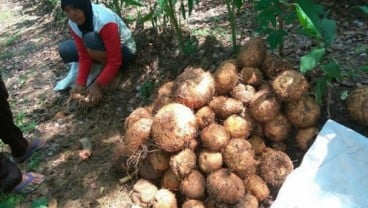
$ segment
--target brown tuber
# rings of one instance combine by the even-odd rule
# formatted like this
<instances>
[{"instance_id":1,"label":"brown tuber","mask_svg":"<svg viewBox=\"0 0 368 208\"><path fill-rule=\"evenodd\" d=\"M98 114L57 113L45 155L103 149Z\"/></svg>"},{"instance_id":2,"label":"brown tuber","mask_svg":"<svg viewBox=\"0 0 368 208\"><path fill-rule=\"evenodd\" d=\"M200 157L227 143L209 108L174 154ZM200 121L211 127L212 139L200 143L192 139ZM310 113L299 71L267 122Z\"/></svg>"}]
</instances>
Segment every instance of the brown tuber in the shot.
<instances>
[{"instance_id":1,"label":"brown tuber","mask_svg":"<svg viewBox=\"0 0 368 208\"><path fill-rule=\"evenodd\" d=\"M174 155L171 156L170 161L170 167L176 175L177 176L181 179L190 173L196 166L196 154L191 150L187 148Z\"/></svg>"},{"instance_id":2,"label":"brown tuber","mask_svg":"<svg viewBox=\"0 0 368 208\"><path fill-rule=\"evenodd\" d=\"M223 125L215 123L212 123L201 131L200 134L200 139L203 147L210 150L214 151L218 151L219 150L228 143L230 139L230 135L225 129Z\"/></svg>"},{"instance_id":3,"label":"brown tuber","mask_svg":"<svg viewBox=\"0 0 368 208\"><path fill-rule=\"evenodd\" d=\"M183 203L182 208L206 208L203 202L199 200L195 200L191 199L192 200L188 200Z\"/></svg>"},{"instance_id":4,"label":"brown tuber","mask_svg":"<svg viewBox=\"0 0 368 208\"><path fill-rule=\"evenodd\" d=\"M255 174L256 170L256 162L254 159L254 153L252 149L251 144L247 141L248 140L235 138L230 140L230 141L222 150L224 161L228 168L238 175L238 176L242 178L246 178L248 175Z\"/></svg>"},{"instance_id":5,"label":"brown tuber","mask_svg":"<svg viewBox=\"0 0 368 208\"><path fill-rule=\"evenodd\" d=\"M244 108L244 106L242 102L233 98L222 96L217 96L212 99L208 105L215 113L216 117L221 119L225 119L229 116L233 114L237 114L242 112Z\"/></svg>"},{"instance_id":6,"label":"brown tuber","mask_svg":"<svg viewBox=\"0 0 368 208\"><path fill-rule=\"evenodd\" d=\"M270 79L272 79L278 75L280 73L287 70L293 69L290 63L285 59L283 59L274 55L268 54L266 54L263 62L260 66L261 71Z\"/></svg>"},{"instance_id":7,"label":"brown tuber","mask_svg":"<svg viewBox=\"0 0 368 208\"><path fill-rule=\"evenodd\" d=\"M241 47L238 54L237 55L237 61L240 67L257 67L263 62L266 52L266 47L263 39L258 37L250 39L246 44L245 44Z\"/></svg>"},{"instance_id":8,"label":"brown tuber","mask_svg":"<svg viewBox=\"0 0 368 208\"><path fill-rule=\"evenodd\" d=\"M197 170L192 170L190 174L189 174L183 179L181 183L180 188L181 193L183 193L186 198L191 199L199 199L203 198L205 194L205 190L206 180L204 176Z\"/></svg>"},{"instance_id":9,"label":"brown tuber","mask_svg":"<svg viewBox=\"0 0 368 208\"><path fill-rule=\"evenodd\" d=\"M140 179L134 184L133 189L133 191L137 193L138 193L139 197L141 202L145 203L149 203L153 202L155 196L158 190L156 186L150 182L144 179Z\"/></svg>"},{"instance_id":10,"label":"brown tuber","mask_svg":"<svg viewBox=\"0 0 368 208\"><path fill-rule=\"evenodd\" d=\"M202 129L206 127L210 124L215 122L215 114L213 110L208 106L204 106L196 111L195 115L197 123L198 129Z\"/></svg>"},{"instance_id":11,"label":"brown tuber","mask_svg":"<svg viewBox=\"0 0 368 208\"><path fill-rule=\"evenodd\" d=\"M270 191L265 181L258 175L253 174L253 175L248 176L245 180L243 180L246 191L247 191L256 197L259 202L261 202L267 198L270 194Z\"/></svg>"},{"instance_id":12,"label":"brown tuber","mask_svg":"<svg viewBox=\"0 0 368 208\"><path fill-rule=\"evenodd\" d=\"M176 208L178 207L176 198L174 193L166 189L159 189L155 196L155 199L153 204L153 208Z\"/></svg>"},{"instance_id":13,"label":"brown tuber","mask_svg":"<svg viewBox=\"0 0 368 208\"><path fill-rule=\"evenodd\" d=\"M261 137L254 135L252 135L248 140L248 142L251 144L252 148L253 152L254 150L255 155L259 155L263 152L266 147L266 145L264 141Z\"/></svg>"},{"instance_id":14,"label":"brown tuber","mask_svg":"<svg viewBox=\"0 0 368 208\"><path fill-rule=\"evenodd\" d=\"M244 186L241 179L235 174L231 172L227 169L222 168L214 172L207 176L206 189L211 199L215 200L215 201L220 203L235 204L239 202L243 197L245 193Z\"/></svg>"},{"instance_id":15,"label":"brown tuber","mask_svg":"<svg viewBox=\"0 0 368 208\"><path fill-rule=\"evenodd\" d=\"M238 80L237 65L236 60L230 59L228 60L222 61L216 70L213 76L215 81L216 91L217 95L223 95L228 93L233 89L236 84Z\"/></svg>"},{"instance_id":16,"label":"brown tuber","mask_svg":"<svg viewBox=\"0 0 368 208\"><path fill-rule=\"evenodd\" d=\"M157 111L166 105L174 102L172 96L173 89L174 85L174 83L173 81L169 81L165 83L159 88L154 100L153 99L152 110L153 114L157 113Z\"/></svg>"},{"instance_id":17,"label":"brown tuber","mask_svg":"<svg viewBox=\"0 0 368 208\"><path fill-rule=\"evenodd\" d=\"M241 200L238 204L234 205L232 208L259 208L259 205L258 201L256 197L249 193L247 193Z\"/></svg>"},{"instance_id":18,"label":"brown tuber","mask_svg":"<svg viewBox=\"0 0 368 208\"><path fill-rule=\"evenodd\" d=\"M160 150L155 150L151 152L150 152L148 156L150 162L153 168L158 171L164 171L168 169L169 167L170 156L167 152Z\"/></svg>"},{"instance_id":19,"label":"brown tuber","mask_svg":"<svg viewBox=\"0 0 368 208\"><path fill-rule=\"evenodd\" d=\"M282 142L289 134L291 129L291 125L288 120L284 115L280 113L273 119L265 122L263 127L265 136L271 141L274 142Z\"/></svg>"},{"instance_id":20,"label":"brown tuber","mask_svg":"<svg viewBox=\"0 0 368 208\"><path fill-rule=\"evenodd\" d=\"M293 164L289 156L285 153L281 151L275 150L270 148L266 148L268 149L262 154L260 161L259 168L259 175L266 183L268 185L272 188L277 189L281 187L286 178L293 169Z\"/></svg>"},{"instance_id":21,"label":"brown tuber","mask_svg":"<svg viewBox=\"0 0 368 208\"><path fill-rule=\"evenodd\" d=\"M347 99L347 109L352 119L356 121L361 125L366 126L368 126L368 86L363 86L353 90L349 95Z\"/></svg>"},{"instance_id":22,"label":"brown tuber","mask_svg":"<svg viewBox=\"0 0 368 208\"><path fill-rule=\"evenodd\" d=\"M251 100L255 94L256 93L256 89L251 85L245 85L241 83L238 83L233 89L230 93L231 97L235 98L235 99L239 100L245 104L248 104Z\"/></svg>"},{"instance_id":23,"label":"brown tuber","mask_svg":"<svg viewBox=\"0 0 368 208\"><path fill-rule=\"evenodd\" d=\"M287 70L282 72L274 79L272 83L272 87L276 95L283 101L289 101L296 100L302 97L307 92L309 85L309 84L305 77L300 73L294 70Z\"/></svg>"},{"instance_id":24,"label":"brown tuber","mask_svg":"<svg viewBox=\"0 0 368 208\"><path fill-rule=\"evenodd\" d=\"M161 108L154 117L153 120L151 132L152 138L157 145L162 149L168 152L174 152L179 151L185 148L188 143L193 139L194 139L197 133L196 119L194 114L191 109L186 106L182 104L175 103L171 103Z\"/></svg>"},{"instance_id":25,"label":"brown tuber","mask_svg":"<svg viewBox=\"0 0 368 208\"><path fill-rule=\"evenodd\" d=\"M285 114L292 125L297 128L305 128L313 126L316 124L320 116L320 108L319 106L313 98L309 96L304 96L300 99L295 101L287 102L285 110Z\"/></svg>"},{"instance_id":26,"label":"brown tuber","mask_svg":"<svg viewBox=\"0 0 368 208\"><path fill-rule=\"evenodd\" d=\"M268 90L259 90L255 95L251 101L249 107L249 111L252 117L256 120L262 122L268 121L274 118L279 114L280 110L280 106L276 98L272 92Z\"/></svg>"},{"instance_id":27,"label":"brown tuber","mask_svg":"<svg viewBox=\"0 0 368 208\"><path fill-rule=\"evenodd\" d=\"M208 174L212 172L221 168L223 164L223 158L221 153L219 152L213 152L208 150L202 149L203 150L199 153L198 160L198 165L200 170L204 173Z\"/></svg>"},{"instance_id":28,"label":"brown tuber","mask_svg":"<svg viewBox=\"0 0 368 208\"><path fill-rule=\"evenodd\" d=\"M243 67L240 72L243 83L251 85L256 87L260 85L263 81L263 75L261 71L258 68L254 67Z\"/></svg>"},{"instance_id":29,"label":"brown tuber","mask_svg":"<svg viewBox=\"0 0 368 208\"><path fill-rule=\"evenodd\" d=\"M127 129L131 126L137 121L142 118L152 118L152 114L148 108L146 107L139 107L134 110L125 118L124 123L124 128Z\"/></svg>"},{"instance_id":30,"label":"brown tuber","mask_svg":"<svg viewBox=\"0 0 368 208\"><path fill-rule=\"evenodd\" d=\"M211 100L215 93L215 82L213 77L211 73L205 71L201 68L187 68L184 72L177 76L174 82L173 93L173 100L178 103L181 103L193 109L197 109L207 104Z\"/></svg>"},{"instance_id":31,"label":"brown tuber","mask_svg":"<svg viewBox=\"0 0 368 208\"><path fill-rule=\"evenodd\" d=\"M150 181L153 181L158 179L163 176L163 171L159 171L154 169L148 158L144 158L143 161L140 162L140 164L138 172L141 177Z\"/></svg>"},{"instance_id":32,"label":"brown tuber","mask_svg":"<svg viewBox=\"0 0 368 208\"><path fill-rule=\"evenodd\" d=\"M225 120L223 125L226 131L230 133L231 138L248 138L250 135L253 128L253 121L250 116L242 117L238 115L235 114L230 116Z\"/></svg>"},{"instance_id":33,"label":"brown tuber","mask_svg":"<svg viewBox=\"0 0 368 208\"><path fill-rule=\"evenodd\" d=\"M298 129L295 138L297 147L303 151L307 151L310 146L313 142L315 138L318 133L318 129L315 127L310 127L308 128L302 129Z\"/></svg>"},{"instance_id":34,"label":"brown tuber","mask_svg":"<svg viewBox=\"0 0 368 208\"><path fill-rule=\"evenodd\" d=\"M124 150L125 155L132 155L137 152L137 151L146 140L150 137L151 127L153 122L152 118L141 118L130 126L128 126L128 128L125 134L124 139L123 141L125 146L124 145L125 152Z\"/></svg>"},{"instance_id":35,"label":"brown tuber","mask_svg":"<svg viewBox=\"0 0 368 208\"><path fill-rule=\"evenodd\" d=\"M180 185L181 181L176 175L173 171L172 169L167 169L169 170L166 170L161 179L161 187L167 189L174 191L179 190Z\"/></svg>"}]
</instances>

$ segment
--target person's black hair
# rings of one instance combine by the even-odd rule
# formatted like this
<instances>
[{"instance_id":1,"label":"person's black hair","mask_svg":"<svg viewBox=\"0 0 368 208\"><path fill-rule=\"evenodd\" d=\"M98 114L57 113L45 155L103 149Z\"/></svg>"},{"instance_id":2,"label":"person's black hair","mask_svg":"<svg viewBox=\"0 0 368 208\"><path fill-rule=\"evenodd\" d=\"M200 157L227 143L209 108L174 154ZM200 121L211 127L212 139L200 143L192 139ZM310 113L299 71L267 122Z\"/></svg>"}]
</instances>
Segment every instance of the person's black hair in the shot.
<instances>
[{"instance_id":1,"label":"person's black hair","mask_svg":"<svg viewBox=\"0 0 368 208\"><path fill-rule=\"evenodd\" d=\"M83 35L89 32L92 32L93 30L93 18L92 5L90 0L61 0L61 7L64 11L66 6L70 6L74 8L82 10L84 13L86 20L82 25L78 25L78 27L81 31Z\"/></svg>"}]
</instances>

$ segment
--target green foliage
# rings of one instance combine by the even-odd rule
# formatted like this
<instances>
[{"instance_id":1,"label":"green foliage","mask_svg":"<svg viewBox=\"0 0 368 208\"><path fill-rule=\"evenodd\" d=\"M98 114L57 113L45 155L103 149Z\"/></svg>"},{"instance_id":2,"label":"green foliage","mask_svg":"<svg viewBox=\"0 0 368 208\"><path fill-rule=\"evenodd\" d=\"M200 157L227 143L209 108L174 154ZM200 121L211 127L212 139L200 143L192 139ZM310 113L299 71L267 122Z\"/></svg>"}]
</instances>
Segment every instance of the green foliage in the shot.
<instances>
[{"instance_id":1,"label":"green foliage","mask_svg":"<svg viewBox=\"0 0 368 208\"><path fill-rule=\"evenodd\" d=\"M364 44L358 44L358 46L354 49L354 53L358 55L358 54L367 53L368 53L368 45Z\"/></svg>"},{"instance_id":2,"label":"green foliage","mask_svg":"<svg viewBox=\"0 0 368 208\"><path fill-rule=\"evenodd\" d=\"M366 72L368 72L368 65L366 65L358 67L359 70Z\"/></svg>"},{"instance_id":3,"label":"green foliage","mask_svg":"<svg viewBox=\"0 0 368 208\"><path fill-rule=\"evenodd\" d=\"M176 10L177 6L175 5L179 2L176 0L158 0L158 4L160 9L160 12L156 12L156 15L163 15L163 16L168 18L171 24L172 29L173 29L181 51L185 54L186 50L185 49L185 42L182 34L182 30L181 25L180 25L178 20L180 16L178 15L181 15L185 20L187 17L187 13L189 17L193 9L193 4L199 2L196 0L188 0L187 4L184 4L184 1L180 1L179 10L179 11Z\"/></svg>"},{"instance_id":4,"label":"green foliage","mask_svg":"<svg viewBox=\"0 0 368 208\"><path fill-rule=\"evenodd\" d=\"M31 206L31 208L48 208L48 202L47 198L43 197L41 197L41 198L33 200Z\"/></svg>"},{"instance_id":5,"label":"green foliage","mask_svg":"<svg viewBox=\"0 0 368 208\"><path fill-rule=\"evenodd\" d=\"M143 4L138 1L132 0L104 0L101 2L111 9L122 18L121 13L122 15L123 8L129 6L135 6L140 7L144 6Z\"/></svg>"},{"instance_id":6,"label":"green foliage","mask_svg":"<svg viewBox=\"0 0 368 208\"><path fill-rule=\"evenodd\" d=\"M288 33L283 29L283 24L285 23L289 24L296 19L295 13L293 13L289 4L281 0L260 0L255 3L255 7L257 14L257 21L259 25L258 31L262 33L267 35L267 42L273 50L277 48L282 46L284 38Z\"/></svg>"},{"instance_id":7,"label":"green foliage","mask_svg":"<svg viewBox=\"0 0 368 208\"><path fill-rule=\"evenodd\" d=\"M323 39L326 46L327 47L329 47L335 39L336 37L336 30L337 26L336 25L336 21L327 18L323 18L322 23L322 29Z\"/></svg>"},{"instance_id":8,"label":"green foliage","mask_svg":"<svg viewBox=\"0 0 368 208\"><path fill-rule=\"evenodd\" d=\"M197 50L198 40L196 39L190 39L186 41L185 40L184 47L184 54L194 54Z\"/></svg>"},{"instance_id":9,"label":"green foliage","mask_svg":"<svg viewBox=\"0 0 368 208\"><path fill-rule=\"evenodd\" d=\"M294 4L300 25L302 26L306 34L317 42L317 47L313 49L308 53L301 57L300 66L300 71L303 73L313 70L319 66L322 72L322 76L318 78L315 88L315 97L318 104L323 105L323 96L324 98L329 85L333 80L342 78L342 73L337 61L333 59L329 60L325 60L326 50L334 40L336 36L336 21L327 18L327 14L321 5L316 4L309 0L299 0Z\"/></svg>"},{"instance_id":10,"label":"green foliage","mask_svg":"<svg viewBox=\"0 0 368 208\"><path fill-rule=\"evenodd\" d=\"M316 103L317 102L320 105L322 105L323 101L322 97L326 94L325 92L328 86L328 83L329 81L327 77L322 76L321 78L317 80L314 90Z\"/></svg>"},{"instance_id":11,"label":"green foliage","mask_svg":"<svg viewBox=\"0 0 368 208\"><path fill-rule=\"evenodd\" d=\"M308 35L319 40L322 39L322 35L320 32L320 24L318 16L320 15L319 12L320 11L318 6L311 3L310 1L306 0L301 0L294 4L297 16L301 25L304 29L307 35Z\"/></svg>"},{"instance_id":12,"label":"green foliage","mask_svg":"<svg viewBox=\"0 0 368 208\"><path fill-rule=\"evenodd\" d=\"M31 170L35 170L36 169L40 166L42 157L41 156L42 153L40 152L35 152L35 154L34 152L27 163L27 168Z\"/></svg>"},{"instance_id":13,"label":"green foliage","mask_svg":"<svg viewBox=\"0 0 368 208\"><path fill-rule=\"evenodd\" d=\"M42 1L37 1L40 5L45 13L49 13L53 15L54 20L57 25L65 25L65 22L67 18L63 13L63 12L61 9L59 4L60 0L40 0Z\"/></svg>"},{"instance_id":14,"label":"green foliage","mask_svg":"<svg viewBox=\"0 0 368 208\"><path fill-rule=\"evenodd\" d=\"M327 63L322 65L321 64L321 68L325 77L326 77L330 80L335 79L341 79L342 77L342 73L339 65L336 60L332 59Z\"/></svg>"},{"instance_id":15,"label":"green foliage","mask_svg":"<svg viewBox=\"0 0 368 208\"><path fill-rule=\"evenodd\" d=\"M18 194L6 194L0 193L0 207L9 208L15 208L17 204L23 200L24 200L24 197L22 195Z\"/></svg>"},{"instance_id":16,"label":"green foliage","mask_svg":"<svg viewBox=\"0 0 368 208\"><path fill-rule=\"evenodd\" d=\"M355 7L361 10L361 11L367 15L368 15L368 6L357 6Z\"/></svg>"},{"instance_id":17,"label":"green foliage","mask_svg":"<svg viewBox=\"0 0 368 208\"><path fill-rule=\"evenodd\" d=\"M281 45L283 42L284 38L288 33L286 31L282 30L279 30L269 29L264 31L268 33L267 41L271 48L274 49Z\"/></svg>"},{"instance_id":18,"label":"green foliage","mask_svg":"<svg viewBox=\"0 0 368 208\"><path fill-rule=\"evenodd\" d=\"M233 52L236 53L238 46L236 39L237 29L236 21L235 16L236 10L240 9L243 4L243 2L246 0L225 0L226 5L230 20L231 29L233 48Z\"/></svg>"},{"instance_id":19,"label":"green foliage","mask_svg":"<svg viewBox=\"0 0 368 208\"><path fill-rule=\"evenodd\" d=\"M300 58L300 70L303 74L309 72L318 68L322 70L322 76L318 78L315 88L316 101L320 104L322 104L322 99L330 82L335 79L341 79L341 70L336 60L325 60L327 48L332 44L336 36L336 21L327 18L328 14L321 5L315 3L311 0L296 0L291 3L281 0L260 0L256 2L255 6L257 13L257 20L260 26L259 31L267 35L267 41L271 48L271 49L282 48L284 37L288 34L283 28L284 23L291 24L297 19L303 34L313 39L317 44L316 48L314 48L305 55Z\"/></svg>"},{"instance_id":20,"label":"green foliage","mask_svg":"<svg viewBox=\"0 0 368 208\"><path fill-rule=\"evenodd\" d=\"M283 27L284 23L288 24L292 23L296 20L298 20L300 25L303 29L304 34L317 40L318 42L323 43L328 47L334 39L336 35L336 22L327 18L327 14L321 5L317 4L310 0L298 0L293 3L289 3L282 0L260 0L256 2L255 7L257 14L257 21L259 24L259 31L262 33L267 35L267 41L271 48L271 50L283 45L284 37L288 34Z\"/></svg>"},{"instance_id":21,"label":"green foliage","mask_svg":"<svg viewBox=\"0 0 368 208\"><path fill-rule=\"evenodd\" d=\"M140 96L144 98L145 99L150 99L154 92L154 89L155 85L153 81L149 80L147 81L145 81L141 86L140 84L139 91Z\"/></svg>"},{"instance_id":22,"label":"green foliage","mask_svg":"<svg viewBox=\"0 0 368 208\"><path fill-rule=\"evenodd\" d=\"M294 4L298 18L298 19L306 34L315 39L319 42L326 45L323 47L328 47L332 43L336 36L336 22L333 20L327 18L327 14L324 10L322 6L314 3L310 0L300 0L295 3Z\"/></svg>"},{"instance_id":23,"label":"green foliage","mask_svg":"<svg viewBox=\"0 0 368 208\"><path fill-rule=\"evenodd\" d=\"M315 49L314 49L307 54L301 57L300 64L300 71L303 73L305 73L312 70L318 65L322 58L325 54L326 53L326 49L324 48L317 48Z\"/></svg>"},{"instance_id":24,"label":"green foliage","mask_svg":"<svg viewBox=\"0 0 368 208\"><path fill-rule=\"evenodd\" d=\"M336 79L338 80L342 78L342 73L339 65L336 60L331 59L328 63L322 64L321 65L321 69L323 73L323 75L317 80L317 84L315 87L315 98L317 102L319 105L323 105L323 99L325 96L328 86L332 81Z\"/></svg>"}]
</instances>

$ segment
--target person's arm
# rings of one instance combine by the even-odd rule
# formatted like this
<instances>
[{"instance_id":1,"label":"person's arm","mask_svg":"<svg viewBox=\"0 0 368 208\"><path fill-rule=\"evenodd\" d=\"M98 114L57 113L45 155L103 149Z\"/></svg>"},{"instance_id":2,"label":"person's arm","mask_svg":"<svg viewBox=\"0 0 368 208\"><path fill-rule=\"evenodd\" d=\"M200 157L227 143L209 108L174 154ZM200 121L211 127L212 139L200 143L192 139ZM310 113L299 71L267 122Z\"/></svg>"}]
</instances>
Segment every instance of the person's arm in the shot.
<instances>
[{"instance_id":1,"label":"person's arm","mask_svg":"<svg viewBox=\"0 0 368 208\"><path fill-rule=\"evenodd\" d=\"M96 81L102 86L104 86L108 85L118 72L121 66L122 62L121 43L117 24L115 23L109 23L105 25L104 25L99 34L104 44L106 52L106 63L102 71L99 76L98 76Z\"/></svg>"},{"instance_id":2,"label":"person's arm","mask_svg":"<svg viewBox=\"0 0 368 208\"><path fill-rule=\"evenodd\" d=\"M79 67L77 79L76 84L78 86L85 86L91 69L92 63L92 59L89 55L85 46L82 39L76 34L71 30L72 35L76 44L76 46L78 51L79 61Z\"/></svg>"}]
</instances>

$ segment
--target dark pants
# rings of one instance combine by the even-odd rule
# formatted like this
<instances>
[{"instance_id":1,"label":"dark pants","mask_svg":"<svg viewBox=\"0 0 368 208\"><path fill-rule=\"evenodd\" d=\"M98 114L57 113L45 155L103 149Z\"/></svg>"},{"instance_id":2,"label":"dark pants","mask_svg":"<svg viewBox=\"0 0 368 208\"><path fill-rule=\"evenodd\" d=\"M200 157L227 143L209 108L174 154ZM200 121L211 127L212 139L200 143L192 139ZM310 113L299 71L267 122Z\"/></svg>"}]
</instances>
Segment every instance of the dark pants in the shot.
<instances>
[{"instance_id":1,"label":"dark pants","mask_svg":"<svg viewBox=\"0 0 368 208\"><path fill-rule=\"evenodd\" d=\"M12 155L16 157L24 155L27 149L28 145L28 141L24 138L22 133L20 129L15 125L10 107L10 106L7 100L8 96L8 93L4 83L1 78L1 75L0 77L0 137L1 139L4 143L9 145L11 149Z\"/></svg>"},{"instance_id":2,"label":"dark pants","mask_svg":"<svg viewBox=\"0 0 368 208\"><path fill-rule=\"evenodd\" d=\"M2 141L10 146L12 155L16 157L24 155L26 151L28 146L28 142L23 136L21 131L14 123L11 110L9 104L7 100L8 94L6 87L0 76L0 137ZM16 185L13 185L19 183L21 179L21 173L17 166L8 159L7 159L3 153L0 153L0 191L8 191Z\"/></svg>"},{"instance_id":3,"label":"dark pants","mask_svg":"<svg viewBox=\"0 0 368 208\"><path fill-rule=\"evenodd\" d=\"M15 163L11 161L2 153L0 153L0 193L4 193L11 192L14 188L18 184L21 182L22 178L22 174L20 170L16 165Z\"/></svg>"},{"instance_id":4,"label":"dark pants","mask_svg":"<svg viewBox=\"0 0 368 208\"><path fill-rule=\"evenodd\" d=\"M59 47L59 53L64 63L77 62L79 61L78 53L76 45L74 41L70 39L62 42ZM100 37L94 32L90 32L85 34L83 38L84 44L88 49L101 51L105 51L105 47ZM123 62L121 69L126 69L133 62L135 58L135 54L132 54L126 46L122 45L121 52L122 52Z\"/></svg>"}]
</instances>

